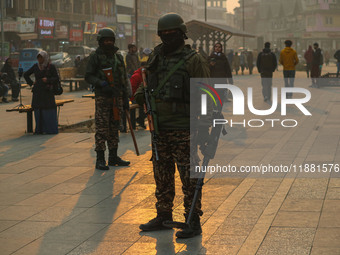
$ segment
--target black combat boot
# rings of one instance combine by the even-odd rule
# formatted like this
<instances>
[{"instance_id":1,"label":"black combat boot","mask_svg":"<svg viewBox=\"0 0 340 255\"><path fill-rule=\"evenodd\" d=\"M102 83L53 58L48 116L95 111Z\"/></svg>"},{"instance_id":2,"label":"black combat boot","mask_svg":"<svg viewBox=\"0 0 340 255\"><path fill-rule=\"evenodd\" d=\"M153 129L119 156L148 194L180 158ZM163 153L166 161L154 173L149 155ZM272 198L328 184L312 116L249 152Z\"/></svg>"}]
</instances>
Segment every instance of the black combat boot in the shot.
<instances>
[{"instance_id":1,"label":"black combat boot","mask_svg":"<svg viewBox=\"0 0 340 255\"><path fill-rule=\"evenodd\" d=\"M111 166L128 166L130 163L130 161L126 161L122 160L118 155L117 157L117 148L115 148L110 150L109 151L109 156L108 165Z\"/></svg>"},{"instance_id":2,"label":"black combat boot","mask_svg":"<svg viewBox=\"0 0 340 255\"><path fill-rule=\"evenodd\" d=\"M157 213L157 217L151 220L147 223L146 224L142 224L138 227L143 231L154 231L161 230L172 229L169 227L163 226L163 222L166 221L172 221L172 213L170 212L164 212L160 213Z\"/></svg>"},{"instance_id":3,"label":"black combat boot","mask_svg":"<svg viewBox=\"0 0 340 255\"><path fill-rule=\"evenodd\" d=\"M198 214L194 214L193 216L189 227L185 229L181 230L176 233L176 237L179 238L190 238L201 234L202 232L202 230L200 222L200 217ZM186 221L188 215L185 215Z\"/></svg>"},{"instance_id":4,"label":"black combat boot","mask_svg":"<svg viewBox=\"0 0 340 255\"><path fill-rule=\"evenodd\" d=\"M96 168L96 169L103 170L109 170L109 168L107 164L106 163L105 158L104 151L97 151Z\"/></svg>"}]
</instances>

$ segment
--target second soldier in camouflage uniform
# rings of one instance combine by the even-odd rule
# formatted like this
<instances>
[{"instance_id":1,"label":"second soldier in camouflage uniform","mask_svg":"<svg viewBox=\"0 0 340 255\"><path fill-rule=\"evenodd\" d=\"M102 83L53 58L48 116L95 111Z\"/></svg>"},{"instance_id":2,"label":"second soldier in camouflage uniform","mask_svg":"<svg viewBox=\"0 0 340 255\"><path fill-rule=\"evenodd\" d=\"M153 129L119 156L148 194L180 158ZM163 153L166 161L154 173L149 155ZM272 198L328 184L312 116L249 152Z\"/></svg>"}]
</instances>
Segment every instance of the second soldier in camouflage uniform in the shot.
<instances>
[{"instance_id":1,"label":"second soldier in camouflage uniform","mask_svg":"<svg viewBox=\"0 0 340 255\"><path fill-rule=\"evenodd\" d=\"M95 52L91 54L87 65L85 77L86 81L95 87L95 123L96 127L95 142L95 150L97 154L96 168L102 170L108 170L110 165L127 166L131 162L122 160L117 154L119 135L118 131L120 126L119 120L114 120L114 98L117 106L121 114L125 109L129 109L128 92L128 86L126 72L123 57L117 53L118 48L114 46L115 40L115 34L111 28L105 28L99 31L97 39L99 46ZM114 87L111 87L103 70L107 68L112 68L114 83ZM106 163L104 153L106 149L106 145L105 142L107 142L109 152L108 166Z\"/></svg>"},{"instance_id":2,"label":"second soldier in camouflage uniform","mask_svg":"<svg viewBox=\"0 0 340 255\"><path fill-rule=\"evenodd\" d=\"M157 199L156 205L157 213L157 217L145 224L140 225L140 229L144 231L153 231L167 228L161 224L168 220L172 220L172 210L175 193L175 182L174 177L176 164L179 171L184 195L185 216L187 217L189 212L195 190L197 179L190 178L190 78L209 77L209 68L205 59L184 42L187 30L182 18L178 14L170 13L161 17L158 22L158 33L163 43L154 48L154 52L150 55L147 66L148 84L148 90L154 92L157 88L161 87L157 93L152 95L155 100L155 109L151 109L156 112L159 135L157 137L157 149L159 158L158 162L155 157L155 152L153 149L153 163L154 177L156 184L156 190L155 194ZM199 199L196 205L193 218L192 228L177 232L176 236L180 238L186 238L201 234L200 217L203 213L201 209L201 199ZM143 86L137 90L135 97L138 104L143 104L144 100ZM167 80L166 76L183 58L185 61ZM162 82L164 86L160 85Z\"/></svg>"}]
</instances>

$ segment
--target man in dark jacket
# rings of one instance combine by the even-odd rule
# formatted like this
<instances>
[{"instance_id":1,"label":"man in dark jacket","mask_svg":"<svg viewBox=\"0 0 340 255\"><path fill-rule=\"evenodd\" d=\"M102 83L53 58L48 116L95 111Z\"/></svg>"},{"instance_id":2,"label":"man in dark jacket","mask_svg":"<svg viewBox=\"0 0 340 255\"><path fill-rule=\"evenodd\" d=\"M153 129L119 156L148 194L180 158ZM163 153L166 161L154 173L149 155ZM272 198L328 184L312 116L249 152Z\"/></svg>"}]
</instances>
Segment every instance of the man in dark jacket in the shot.
<instances>
[{"instance_id":1,"label":"man in dark jacket","mask_svg":"<svg viewBox=\"0 0 340 255\"><path fill-rule=\"evenodd\" d=\"M249 74L252 75L253 67L254 67L253 63L254 59L253 61L253 55L252 51L247 51L246 53L248 66L249 70Z\"/></svg>"},{"instance_id":2,"label":"man in dark jacket","mask_svg":"<svg viewBox=\"0 0 340 255\"><path fill-rule=\"evenodd\" d=\"M318 86L318 78L319 78L321 74L321 70L323 63L323 57L321 49L319 47L318 43L314 43L313 46L314 50L312 63L311 72L312 85L309 87L317 88Z\"/></svg>"},{"instance_id":3,"label":"man in dark jacket","mask_svg":"<svg viewBox=\"0 0 340 255\"><path fill-rule=\"evenodd\" d=\"M95 52L91 53L89 61L86 69L85 80L95 87L95 123L96 127L95 142L95 150L97 154L96 168L100 170L109 170L109 166L127 166L131 162L122 160L117 154L119 138L118 132L120 125L120 117L123 111L129 109L128 88L126 73L123 57L117 53L118 48L115 45L115 34L111 28L104 28L99 31L97 38L99 46ZM106 149L106 141L109 149L109 158L108 165L106 163L104 153ZM113 77L113 83L109 78Z\"/></svg>"},{"instance_id":4,"label":"man in dark jacket","mask_svg":"<svg viewBox=\"0 0 340 255\"><path fill-rule=\"evenodd\" d=\"M126 56L126 64L127 72L129 76L129 78L133 75L134 71L135 71L140 67L140 63L139 58L137 53L137 49L135 45L133 44L129 44L128 47L129 52L128 53Z\"/></svg>"},{"instance_id":5,"label":"man in dark jacket","mask_svg":"<svg viewBox=\"0 0 340 255\"><path fill-rule=\"evenodd\" d=\"M264 46L265 46L262 52L260 52L257 58L257 69L261 76L262 90L263 97L265 102L271 103L272 78L273 74L277 67L277 60L275 54L271 51L269 42L266 42Z\"/></svg>"}]
</instances>

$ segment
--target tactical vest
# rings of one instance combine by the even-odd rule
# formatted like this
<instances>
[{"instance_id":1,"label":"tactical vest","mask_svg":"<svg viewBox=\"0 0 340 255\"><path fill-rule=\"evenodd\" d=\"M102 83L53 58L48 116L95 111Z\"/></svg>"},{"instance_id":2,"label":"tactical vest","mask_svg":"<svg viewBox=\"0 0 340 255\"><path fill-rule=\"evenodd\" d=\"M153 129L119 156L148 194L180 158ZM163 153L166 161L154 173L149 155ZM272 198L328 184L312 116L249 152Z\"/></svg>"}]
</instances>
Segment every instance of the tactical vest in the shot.
<instances>
[{"instance_id":1,"label":"tactical vest","mask_svg":"<svg viewBox=\"0 0 340 255\"><path fill-rule=\"evenodd\" d=\"M148 69L151 71L148 77L148 85L151 96L155 97L156 101L173 102L177 102L189 104L190 100L190 76L186 68L186 64L185 62L177 68L175 72L169 77L167 77L168 75L179 62L184 59L185 61L197 53L193 50L184 48L184 50L178 54L169 58L163 57L160 55L155 55L151 61ZM160 91L155 92L159 86L162 86L159 90ZM160 84L165 81L165 83L163 86Z\"/></svg>"},{"instance_id":2,"label":"tactical vest","mask_svg":"<svg viewBox=\"0 0 340 255\"><path fill-rule=\"evenodd\" d=\"M106 80L106 76L104 72L102 71L103 69L112 67L113 73L114 82L114 86L120 90L120 96L123 96L123 90L125 82L124 63L121 55L115 53L113 57L112 58L108 58L105 54L97 54L96 52L97 57L97 61L96 62L98 69L98 78L102 80Z\"/></svg>"}]
</instances>

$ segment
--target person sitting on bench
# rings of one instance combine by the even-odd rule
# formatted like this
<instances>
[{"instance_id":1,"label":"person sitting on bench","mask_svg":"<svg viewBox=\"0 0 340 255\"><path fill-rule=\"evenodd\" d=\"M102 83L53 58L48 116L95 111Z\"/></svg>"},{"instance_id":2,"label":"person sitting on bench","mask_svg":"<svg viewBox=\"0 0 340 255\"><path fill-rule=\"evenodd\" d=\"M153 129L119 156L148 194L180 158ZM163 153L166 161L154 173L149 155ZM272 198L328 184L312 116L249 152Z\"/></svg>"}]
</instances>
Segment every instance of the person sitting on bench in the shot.
<instances>
[{"instance_id":1,"label":"person sitting on bench","mask_svg":"<svg viewBox=\"0 0 340 255\"><path fill-rule=\"evenodd\" d=\"M12 90L12 101L19 101L18 98L20 89L20 85L17 80L12 66L12 62L11 58L7 58L4 65L1 70L1 74L7 73L7 77L5 80L6 83L10 84L10 86Z\"/></svg>"}]
</instances>

